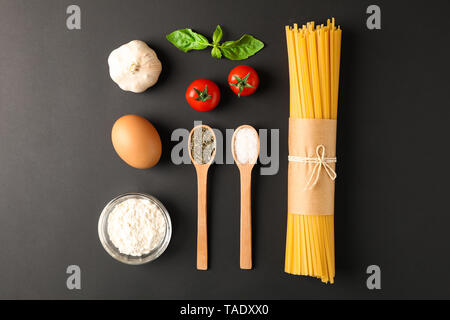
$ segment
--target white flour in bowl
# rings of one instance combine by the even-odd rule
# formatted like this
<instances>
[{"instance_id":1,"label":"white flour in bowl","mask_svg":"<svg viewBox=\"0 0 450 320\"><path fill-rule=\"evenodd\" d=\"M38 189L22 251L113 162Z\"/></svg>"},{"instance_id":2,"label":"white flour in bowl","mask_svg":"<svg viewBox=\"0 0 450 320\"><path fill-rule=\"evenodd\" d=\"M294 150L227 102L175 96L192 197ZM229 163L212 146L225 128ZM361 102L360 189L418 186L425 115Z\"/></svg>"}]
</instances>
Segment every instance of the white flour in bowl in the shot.
<instances>
[{"instance_id":1,"label":"white flour in bowl","mask_svg":"<svg viewBox=\"0 0 450 320\"><path fill-rule=\"evenodd\" d=\"M108 235L111 241L118 249L121 253L133 256L141 256L147 254L158 246L165 237L166 229L166 223L165 218L157 205L146 199L127 199L114 207L108 218L107 225L107 229Z\"/></svg>"}]
</instances>

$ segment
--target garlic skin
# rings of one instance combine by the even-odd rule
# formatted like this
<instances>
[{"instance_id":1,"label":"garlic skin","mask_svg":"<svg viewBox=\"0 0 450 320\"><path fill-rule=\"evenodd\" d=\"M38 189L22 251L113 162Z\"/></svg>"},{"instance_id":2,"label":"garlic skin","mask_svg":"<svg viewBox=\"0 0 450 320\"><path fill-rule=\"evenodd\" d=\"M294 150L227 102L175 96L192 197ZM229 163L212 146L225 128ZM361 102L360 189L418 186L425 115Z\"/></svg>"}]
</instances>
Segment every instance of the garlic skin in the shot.
<instances>
[{"instance_id":1,"label":"garlic skin","mask_svg":"<svg viewBox=\"0 0 450 320\"><path fill-rule=\"evenodd\" d=\"M136 93L142 93L157 82L162 70L162 65L154 50L149 47L145 42L138 40L134 40L121 46L111 52L108 58L109 71L111 79L118 84L118 85L122 90L129 91Z\"/></svg>"}]
</instances>

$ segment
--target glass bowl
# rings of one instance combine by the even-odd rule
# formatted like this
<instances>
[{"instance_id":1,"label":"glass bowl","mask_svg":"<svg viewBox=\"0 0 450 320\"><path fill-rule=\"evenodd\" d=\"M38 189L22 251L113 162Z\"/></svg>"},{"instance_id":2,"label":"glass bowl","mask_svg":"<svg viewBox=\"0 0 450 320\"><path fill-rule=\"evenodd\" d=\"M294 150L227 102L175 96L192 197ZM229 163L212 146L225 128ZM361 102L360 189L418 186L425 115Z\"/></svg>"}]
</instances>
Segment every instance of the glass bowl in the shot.
<instances>
[{"instance_id":1,"label":"glass bowl","mask_svg":"<svg viewBox=\"0 0 450 320\"><path fill-rule=\"evenodd\" d=\"M98 232L101 243L106 251L115 259L123 263L133 265L141 265L157 259L166 249L171 239L172 229L171 220L168 212L161 202L151 195L140 193L127 193L118 196L110 201L103 210L100 216L98 226ZM165 219L166 223L166 231L163 239L158 246L147 254L140 256L132 256L121 253L115 245L111 241L107 232L108 226L108 217L117 204L129 199L144 199L148 200L154 204L159 208Z\"/></svg>"}]
</instances>

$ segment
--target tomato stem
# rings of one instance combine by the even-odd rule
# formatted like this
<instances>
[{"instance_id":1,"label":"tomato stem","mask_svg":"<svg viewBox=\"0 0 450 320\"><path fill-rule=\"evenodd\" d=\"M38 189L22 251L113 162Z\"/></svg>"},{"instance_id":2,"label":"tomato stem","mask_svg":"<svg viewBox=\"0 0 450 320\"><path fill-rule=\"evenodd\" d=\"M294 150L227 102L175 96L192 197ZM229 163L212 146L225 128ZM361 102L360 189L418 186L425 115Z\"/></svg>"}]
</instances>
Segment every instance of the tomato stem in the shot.
<instances>
[{"instance_id":1,"label":"tomato stem","mask_svg":"<svg viewBox=\"0 0 450 320\"><path fill-rule=\"evenodd\" d=\"M241 79L239 76L235 75L233 75L233 78L238 82L234 84L233 83L229 83L230 86L238 87L239 88L238 95L239 98L242 92L245 87L255 88L254 86L250 85L247 81L249 77L251 72L249 72L245 77Z\"/></svg>"},{"instance_id":2,"label":"tomato stem","mask_svg":"<svg viewBox=\"0 0 450 320\"><path fill-rule=\"evenodd\" d=\"M207 85L205 85L205 87L203 91L198 90L197 88L193 88L198 95L199 96L194 99L197 101L199 101L206 102L207 100L212 98L212 96L208 94L207 89Z\"/></svg>"}]
</instances>

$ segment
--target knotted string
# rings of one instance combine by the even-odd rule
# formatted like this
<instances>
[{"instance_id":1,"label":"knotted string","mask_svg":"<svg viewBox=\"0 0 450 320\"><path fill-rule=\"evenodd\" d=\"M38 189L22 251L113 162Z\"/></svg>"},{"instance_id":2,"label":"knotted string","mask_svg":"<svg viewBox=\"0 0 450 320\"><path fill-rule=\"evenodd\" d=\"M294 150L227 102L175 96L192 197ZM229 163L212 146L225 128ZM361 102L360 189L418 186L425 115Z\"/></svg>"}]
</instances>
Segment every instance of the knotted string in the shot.
<instances>
[{"instance_id":1,"label":"knotted string","mask_svg":"<svg viewBox=\"0 0 450 320\"><path fill-rule=\"evenodd\" d=\"M289 156L288 159L290 161L304 163L311 163L315 164L315 165L305 187L305 190L309 190L313 189L318 182L322 168L323 167L330 179L334 181L336 179L337 175L335 171L328 163L336 163L337 161L336 157L332 158L325 158L325 145L318 145L316 148L316 157L309 157Z\"/></svg>"}]
</instances>

